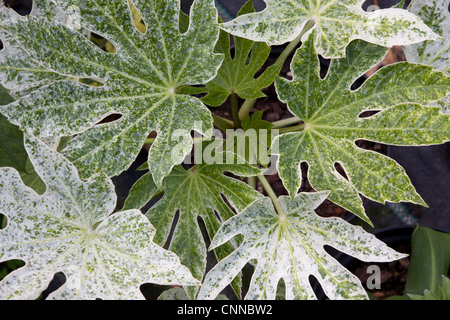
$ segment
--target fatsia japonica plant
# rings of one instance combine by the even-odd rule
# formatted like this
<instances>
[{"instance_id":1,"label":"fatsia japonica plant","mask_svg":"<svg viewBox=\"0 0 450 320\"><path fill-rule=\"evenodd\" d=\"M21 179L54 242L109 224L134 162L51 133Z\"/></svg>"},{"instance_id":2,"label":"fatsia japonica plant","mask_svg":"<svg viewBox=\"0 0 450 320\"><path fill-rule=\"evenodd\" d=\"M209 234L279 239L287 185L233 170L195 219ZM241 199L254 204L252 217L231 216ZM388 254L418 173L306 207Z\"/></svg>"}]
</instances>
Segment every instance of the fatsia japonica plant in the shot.
<instances>
[{"instance_id":1,"label":"fatsia japonica plant","mask_svg":"<svg viewBox=\"0 0 450 320\"><path fill-rule=\"evenodd\" d=\"M363 229L338 217L320 217L314 210L327 199L372 225L370 217L365 211L361 196L377 202L408 202L427 206L398 162L378 152L361 148L356 142L362 140L401 146L418 146L440 144L450 140L449 99L449 0L415 0L407 10L401 6L369 12L362 10L363 0L265 0L266 8L256 13L251 0L243 5L236 19L224 23L219 17L214 0L195 0L187 13L181 11L180 0L35 0L31 14L23 17L7 7L0 8L0 81L10 97L0 108L2 127L13 133L3 148L12 152L1 155L0 182L0 261L22 260L25 264L6 275L0 283L1 299L36 299L58 272L64 273L65 283L48 296L54 299L144 299L140 287L146 283L182 286L189 299L214 299L229 285L239 299L274 299L279 292L287 299L316 299L309 277L315 276L329 299L368 299L361 282L323 248L329 246L366 262L388 262L404 257ZM112 179L131 167L141 150L148 150L148 160L136 170L145 171L133 186L123 206L119 207ZM271 123L253 109L272 84L279 101L287 106L292 117ZM404 46L408 60L380 68L359 87L353 87L354 82L379 64L392 46ZM288 195L277 195L266 176L278 174ZM252 267L250 285L244 289L242 269ZM273 46L282 46L283 50L274 60L269 58ZM320 57L331 61L325 75L321 71ZM312 192L298 192L305 179L311 184ZM211 270L207 269L208 251L217 259ZM286 65L293 77L287 79L280 70ZM231 108L229 119L218 110Z\"/></svg>"}]
</instances>

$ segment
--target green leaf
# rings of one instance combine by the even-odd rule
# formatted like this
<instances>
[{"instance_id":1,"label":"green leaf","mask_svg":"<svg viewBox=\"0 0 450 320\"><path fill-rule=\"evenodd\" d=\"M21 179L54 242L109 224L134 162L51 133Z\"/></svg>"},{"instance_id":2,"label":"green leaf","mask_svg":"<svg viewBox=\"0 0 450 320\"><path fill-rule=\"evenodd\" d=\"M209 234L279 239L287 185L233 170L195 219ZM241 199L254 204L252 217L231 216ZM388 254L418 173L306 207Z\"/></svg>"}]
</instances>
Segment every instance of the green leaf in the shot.
<instances>
[{"instance_id":1,"label":"green leaf","mask_svg":"<svg viewBox=\"0 0 450 320\"><path fill-rule=\"evenodd\" d=\"M260 91L269 86L280 72L282 65L281 61L265 69L261 74L257 75L269 56L272 47L260 42L258 43L238 37L234 37L234 55L232 56L230 50L230 36L226 31L221 31L219 40L216 48L216 52L224 54L225 58L223 63L217 74L216 78L206 84L206 87L200 90L208 93L202 100L207 104L213 106L221 106L226 100L230 94L235 93L244 99L254 99L266 96ZM253 1L248 1L241 9L238 15L248 14L254 12Z\"/></svg>"},{"instance_id":2,"label":"green leaf","mask_svg":"<svg viewBox=\"0 0 450 320\"><path fill-rule=\"evenodd\" d=\"M239 176L254 176L262 173L262 171L245 162L242 158L229 152L216 154L216 159L223 156L223 164L217 163L209 163L198 164L187 171L180 166L176 166L171 173L164 180L161 190L165 195L145 214L157 230L155 241L161 245L167 242L177 211L179 216L174 229L169 248L179 256L182 264L188 266L195 278L202 280L206 269L206 246L198 220L201 218L206 227L207 233L211 239L220 227L221 223L234 215L232 210L227 203L237 211L241 211L249 204L262 195L243 182L224 175L224 172L229 172ZM126 208L130 208L133 203L142 206L154 195L155 190L151 175L147 173L138 180L130 193L129 199L147 199L140 202L126 201ZM219 261L235 249L232 245L228 244L214 250ZM235 291L240 295L240 287L234 284ZM192 298L196 290L187 291Z\"/></svg>"},{"instance_id":3,"label":"green leaf","mask_svg":"<svg viewBox=\"0 0 450 320\"><path fill-rule=\"evenodd\" d=\"M8 219L6 228L0 231L0 262L15 259L22 260L27 263L24 267L12 272L0 282L0 299L35 299L48 285L56 272L63 272L67 279L64 285L49 296L54 299L144 299L139 289L140 285L146 282L165 284L195 285L199 282L194 279L188 269L182 265L175 254L156 245L153 241L155 229L138 209L111 214L116 204L116 195L111 180L104 176L97 176L85 182L81 181L74 166L62 156L34 137L25 137L25 147L36 170L48 188L42 196L37 194L23 184L16 170L9 168L0 168L0 210Z\"/></svg>"},{"instance_id":4,"label":"green leaf","mask_svg":"<svg viewBox=\"0 0 450 320\"><path fill-rule=\"evenodd\" d=\"M273 124L262 119L263 110L253 113L252 118L247 114L241 121L242 129L238 129L229 133L224 143L225 150L231 151L237 154L243 158L248 162L252 164L260 164L263 166L267 166L270 160L268 150L274 137L271 131Z\"/></svg>"},{"instance_id":5,"label":"green leaf","mask_svg":"<svg viewBox=\"0 0 450 320\"><path fill-rule=\"evenodd\" d=\"M287 103L289 110L304 122L304 130L280 135L275 138L272 147L272 153L280 155L277 167L281 178L290 195L294 197L301 184L302 174L299 166L303 161L309 164L308 175L311 185L317 190L332 190L329 199L370 223L364 211L359 193L379 203L407 201L422 205L426 205L412 185L403 168L393 160L379 153L362 149L356 146L355 141L363 139L386 144L405 146L412 146L442 143L450 139L450 120L448 116L439 113L439 109L423 106L435 100L446 96L450 89L450 78L425 66L406 63L399 63L384 67L373 75L358 90L351 90L352 83L383 59L386 49L361 41L355 41L348 47L345 59L333 60L325 79L321 79L319 73L319 62L313 44L313 35L297 52L291 65L294 79L289 81L280 77L276 79L276 89L280 100ZM335 167L336 162L344 168L347 178L340 174ZM359 117L365 111L380 111L376 114L368 117Z\"/></svg>"},{"instance_id":6,"label":"green leaf","mask_svg":"<svg viewBox=\"0 0 450 320\"><path fill-rule=\"evenodd\" d=\"M40 137L77 135L64 151L65 156L75 164L84 179L102 171L110 177L119 174L133 162L150 132L155 131L159 134L149 153L149 167L158 186L175 165L180 163L192 147L191 131L195 130L208 137L212 135L213 122L210 112L198 98L175 93L180 86L205 84L215 77L223 59L221 55L212 53L220 33L216 25L217 13L213 0L196 0L191 9L189 29L184 33L179 32L180 9L179 0L159 1L133 1L146 26L146 33L142 34L134 23L128 1L54 0L56 4L69 16L74 7L78 8L82 26L104 37L113 44L117 52L111 53L102 51L75 29L45 17L19 17L1 10L0 34L6 41L6 53L0 55L4 65L15 70L7 75L6 87L21 91L30 83L37 83L38 89L0 110L14 123ZM95 125L110 114L121 114L121 118L117 121ZM39 69L21 67L28 61L39 64ZM91 86L81 82L86 79L94 80L102 86ZM47 82L42 86L39 79L43 79ZM57 77L48 76L49 72Z\"/></svg>"},{"instance_id":7,"label":"green leaf","mask_svg":"<svg viewBox=\"0 0 450 320\"><path fill-rule=\"evenodd\" d=\"M1 52L0 57L0 83L8 89L10 95L16 99L26 95L40 88L59 80L63 80L65 77L56 73L51 69L40 64L38 60L33 58L28 54L23 46L15 43L15 41L9 41L6 36L2 36L2 40L4 47ZM37 0L32 2L34 3L31 15L36 16L52 18L56 18L57 15L59 20L66 20L67 18L63 13L48 2L48 0ZM0 9L0 15L3 24L12 23L19 17L10 9L6 9L3 5ZM0 35L2 35L1 26L0 28Z\"/></svg>"},{"instance_id":8,"label":"green leaf","mask_svg":"<svg viewBox=\"0 0 450 320\"><path fill-rule=\"evenodd\" d=\"M367 295L358 278L341 265L324 250L324 245L328 245L357 258L363 261L392 261L405 256L396 252L358 226L354 226L339 218L322 218L312 211L327 197L328 192L300 193L293 199L283 196L279 198L286 216L277 215L270 198L263 198L256 201L237 215L224 223L211 244L212 249L230 240L239 233L245 237L242 245L229 256L221 261L207 274L203 285L199 293L199 299L212 299L221 291L244 265L253 259L257 260L246 299L275 299L278 284L282 278L285 282L286 300L316 298L309 281L309 276L313 275L320 283L326 295L331 299L367 299Z\"/></svg>"},{"instance_id":9,"label":"green leaf","mask_svg":"<svg viewBox=\"0 0 450 320\"><path fill-rule=\"evenodd\" d=\"M435 69L443 72L450 76L450 23L449 0L414 0L410 6L409 10L420 17L433 31L441 37L438 41L426 41L421 43L408 46L404 48L407 59L409 61L431 66ZM450 96L433 103L433 105L440 106L443 112L450 114Z\"/></svg>"},{"instance_id":10,"label":"green leaf","mask_svg":"<svg viewBox=\"0 0 450 320\"><path fill-rule=\"evenodd\" d=\"M267 6L262 12L246 14L221 25L222 29L234 35L252 40L265 42L271 45L277 45L292 41L297 38L308 24L314 23L314 45L318 53L326 58L337 58L345 56L345 47L356 38L387 47L395 45L406 45L420 42L426 40L437 40L438 36L418 18L414 14L402 9L385 9L372 12L365 12L362 8L363 0L320 0L265 0ZM306 40L306 34L302 40Z\"/></svg>"},{"instance_id":11,"label":"green leaf","mask_svg":"<svg viewBox=\"0 0 450 320\"><path fill-rule=\"evenodd\" d=\"M442 275L446 275L450 266L450 234L441 232L422 226L418 226L414 231L412 237L412 249L409 268L408 269L407 280L405 286L405 294L423 294L426 289L435 294L438 294L438 288L442 283Z\"/></svg>"}]
</instances>

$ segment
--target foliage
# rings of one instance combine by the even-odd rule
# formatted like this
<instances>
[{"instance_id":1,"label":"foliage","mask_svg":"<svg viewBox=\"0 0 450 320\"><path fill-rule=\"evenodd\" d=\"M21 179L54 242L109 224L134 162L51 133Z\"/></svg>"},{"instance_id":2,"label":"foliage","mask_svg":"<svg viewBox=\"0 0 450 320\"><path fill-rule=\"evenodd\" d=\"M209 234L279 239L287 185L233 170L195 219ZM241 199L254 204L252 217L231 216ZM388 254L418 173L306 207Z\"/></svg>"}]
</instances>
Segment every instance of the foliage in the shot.
<instances>
[{"instance_id":1,"label":"foliage","mask_svg":"<svg viewBox=\"0 0 450 320\"><path fill-rule=\"evenodd\" d=\"M128 1L115 1L113 6L109 1L53 1L68 14L73 6L79 6L82 25L108 39L117 50L117 54L110 54L100 50L81 34L45 17L30 16L26 18L12 17L2 9L2 21L0 25L11 57L20 53L19 59L7 60L8 70L6 74L9 81L20 70L20 82L9 89L27 85L27 78L43 71L30 68L23 72L23 64L30 60L42 66L58 80L46 84L25 97L1 109L12 123L28 128L34 135L42 137L78 134L63 152L79 169L82 177L87 178L101 171L112 177L125 170L134 160L149 133L154 130L159 134L149 153L150 165L155 181L159 185L175 164L179 164L192 147L192 142L188 134L192 129L211 137L212 119L207 108L196 98L175 93L178 86L206 83L214 77L222 61L223 57L212 52L218 37L218 30L214 25L218 15L211 0L196 1L192 9L192 22L188 31L182 35L179 31L179 12L177 0L156 2L151 5L134 1L146 23L147 30L144 35L137 29L129 16ZM121 114L120 120L100 126L93 125L113 113ZM88 86L78 81L85 78L93 78L101 82L102 86ZM181 142L172 140L172 134L175 130L183 134ZM71 75L61 81L61 75ZM160 17L165 17L164 23L160 22ZM178 155L173 149L180 150Z\"/></svg>"},{"instance_id":2,"label":"foliage","mask_svg":"<svg viewBox=\"0 0 450 320\"><path fill-rule=\"evenodd\" d=\"M434 230L420 225L416 225L411 238L411 253L410 260L404 292L402 296L391 296L386 299L393 300L450 300L450 281L448 277L448 272L450 265L450 252L448 249L450 245L450 234Z\"/></svg>"},{"instance_id":3,"label":"foliage","mask_svg":"<svg viewBox=\"0 0 450 320\"><path fill-rule=\"evenodd\" d=\"M423 296L415 294L409 294L408 296L413 300L450 300L450 280L449 278L442 275L441 278L442 285L437 287L433 292L428 289L425 289Z\"/></svg>"},{"instance_id":4,"label":"foliage","mask_svg":"<svg viewBox=\"0 0 450 320\"><path fill-rule=\"evenodd\" d=\"M423 295L425 299L438 300L450 300L450 292L449 279L446 277L450 266L450 252L448 249L450 245L450 234L438 231L422 226L417 226L412 235L412 248L410 266L408 269L407 279L405 289L405 294L411 298L416 299Z\"/></svg>"},{"instance_id":5,"label":"foliage","mask_svg":"<svg viewBox=\"0 0 450 320\"><path fill-rule=\"evenodd\" d=\"M400 164L382 154L356 146L359 139L394 145L416 146L440 144L450 140L450 116L446 113L450 91L448 68L448 12L440 12L449 0L433 0L432 7L415 0L409 11L397 8L366 12L361 7L363 0L340 1L266 0L266 10L256 13L250 1L243 6L236 20L220 22L213 0L194 0L188 15L181 12L179 0L38 0L30 16L21 16L6 7L0 7L0 83L3 87L0 104L0 259L9 268L0 270L0 298L36 299L56 273L63 272L67 281L49 296L54 299L143 299L140 287L145 282L182 285L161 295L159 299L222 299L221 290L230 284L239 299L247 289L246 299L273 299L279 295L291 299L315 299L308 277L317 277L327 296L333 299L368 299L358 279L332 258L323 248L327 245L365 261L391 261L405 256L384 245L368 232L339 218L323 218L313 212L326 198L371 224L362 204L361 195L381 203L406 201L426 206ZM112 179L127 170L142 150L149 150L144 173L129 191L124 207L119 209ZM274 122L264 120L264 110L254 110L256 101L271 91L265 89L273 85L279 101L286 104L293 117ZM396 63L378 70L358 89L352 87L355 80L380 63L390 46L404 45L409 62ZM289 196L277 195L265 176L274 165ZM249 288L245 287L241 272L245 265L254 269ZM315 192L298 194L304 173ZM332 59L325 76L320 74L319 56ZM287 44L274 62L269 57L273 45ZM207 274L208 245L216 264ZM279 75L283 66L291 69L292 81ZM301 172L301 164L308 164L308 173ZM445 279L441 293L448 287Z\"/></svg>"},{"instance_id":6,"label":"foliage","mask_svg":"<svg viewBox=\"0 0 450 320\"><path fill-rule=\"evenodd\" d=\"M275 0L265 0L267 6L265 10L259 13L247 14L222 25L223 29L233 34L257 41L264 41L271 45L284 43L292 41L301 34L305 26L311 23L316 31L314 35L314 44L319 54L326 58L337 58L345 56L345 47L352 41L356 39L362 39L369 42L388 47L395 45L406 45L428 40L436 40L437 38L425 24L414 15L406 11L399 9L381 10L370 13L363 11L361 7L365 0L336 1L332 0L319 1L315 0L295 0L291 1Z\"/></svg>"},{"instance_id":7,"label":"foliage","mask_svg":"<svg viewBox=\"0 0 450 320\"><path fill-rule=\"evenodd\" d=\"M221 31L219 40L216 47L216 52L224 54L225 58L215 78L206 84L205 88L198 91L209 93L202 99L207 105L218 106L223 104L230 94L236 94L245 99L254 99L266 96L260 91L267 87L273 82L275 77L279 72L282 66L281 61L269 67L261 74L257 76L256 75L270 55L271 47L261 42L256 42L246 39L238 37L234 37L234 49L232 53L230 50L230 37L227 32ZM238 15L248 14L255 11L251 1L248 1L242 8Z\"/></svg>"},{"instance_id":8,"label":"foliage","mask_svg":"<svg viewBox=\"0 0 450 320\"><path fill-rule=\"evenodd\" d=\"M0 284L1 299L36 299L58 271L63 271L67 278L66 283L59 289L51 294L50 298L59 299L81 299L110 298L136 299L143 298L138 285L147 282L163 284L198 284L187 268L181 265L178 258L175 254L156 245L152 241L155 229L138 210L128 210L110 215L116 203L116 195L111 180L101 175L85 182L80 180L73 165L60 155L35 138L25 137L25 146L34 166L46 185L46 192L41 196L23 185L17 172L10 168L1 168L0 173L0 209L8 219L6 228L1 231L0 257L5 261L12 259L18 259L26 261L26 266L6 276Z\"/></svg>"}]
</instances>

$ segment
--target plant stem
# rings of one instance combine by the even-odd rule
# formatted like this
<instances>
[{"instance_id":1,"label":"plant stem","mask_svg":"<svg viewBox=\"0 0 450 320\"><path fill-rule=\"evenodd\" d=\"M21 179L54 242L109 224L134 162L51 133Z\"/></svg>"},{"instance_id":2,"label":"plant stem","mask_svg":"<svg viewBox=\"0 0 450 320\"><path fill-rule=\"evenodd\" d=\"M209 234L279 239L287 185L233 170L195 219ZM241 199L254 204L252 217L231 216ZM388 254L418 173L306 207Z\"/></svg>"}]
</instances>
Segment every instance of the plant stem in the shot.
<instances>
[{"instance_id":1,"label":"plant stem","mask_svg":"<svg viewBox=\"0 0 450 320\"><path fill-rule=\"evenodd\" d=\"M293 117L273 122L273 129L277 129L291 125L296 124L301 121L301 119L297 117Z\"/></svg>"},{"instance_id":2,"label":"plant stem","mask_svg":"<svg viewBox=\"0 0 450 320\"><path fill-rule=\"evenodd\" d=\"M305 127L305 125L304 124L300 124L300 125L289 127L277 129L279 130L279 134L281 134L293 132L303 131Z\"/></svg>"},{"instance_id":3,"label":"plant stem","mask_svg":"<svg viewBox=\"0 0 450 320\"><path fill-rule=\"evenodd\" d=\"M257 100L258 99L247 99L249 100L245 100L239 111L239 116L240 120L243 120L250 112Z\"/></svg>"},{"instance_id":4,"label":"plant stem","mask_svg":"<svg viewBox=\"0 0 450 320\"><path fill-rule=\"evenodd\" d=\"M277 212L280 217L284 217L287 215L286 214L278 198L275 193L270 184L264 175L258 175L257 177L258 179L261 183L268 196L269 196L272 201Z\"/></svg>"},{"instance_id":5,"label":"plant stem","mask_svg":"<svg viewBox=\"0 0 450 320\"><path fill-rule=\"evenodd\" d=\"M239 116L239 108L236 94L235 93L231 93L230 97L232 114L233 119L234 123L234 128L237 129L241 127L241 122Z\"/></svg>"},{"instance_id":6,"label":"plant stem","mask_svg":"<svg viewBox=\"0 0 450 320\"><path fill-rule=\"evenodd\" d=\"M221 130L225 132L228 129L233 129L234 127L234 122L214 114L212 114L212 115L214 121L214 125Z\"/></svg>"}]
</instances>

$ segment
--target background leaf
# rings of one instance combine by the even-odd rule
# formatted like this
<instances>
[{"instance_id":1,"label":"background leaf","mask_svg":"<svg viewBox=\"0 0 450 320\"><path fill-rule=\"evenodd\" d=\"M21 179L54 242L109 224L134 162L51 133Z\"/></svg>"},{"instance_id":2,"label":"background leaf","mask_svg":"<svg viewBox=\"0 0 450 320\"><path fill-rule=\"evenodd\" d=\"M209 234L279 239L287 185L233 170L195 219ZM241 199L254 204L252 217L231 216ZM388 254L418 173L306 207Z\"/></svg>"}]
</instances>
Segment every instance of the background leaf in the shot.
<instances>
[{"instance_id":1,"label":"background leaf","mask_svg":"<svg viewBox=\"0 0 450 320\"><path fill-rule=\"evenodd\" d=\"M450 77L450 14L449 10L450 0L413 0L408 10L418 15L433 31L442 38L434 41L427 41L409 46L405 46L404 50L408 61L431 66L435 69L441 71ZM432 104L439 106L445 113L450 114L450 96L447 97Z\"/></svg>"},{"instance_id":2,"label":"background leaf","mask_svg":"<svg viewBox=\"0 0 450 320\"><path fill-rule=\"evenodd\" d=\"M345 59L332 60L325 79L321 79L319 73L319 62L313 43L314 36L311 35L294 56L291 66L294 77L292 81L281 78L276 78L276 90L281 101L287 103L289 110L304 122L304 131L278 135L271 147L279 153L278 169L279 174L290 195L294 197L301 183L300 163L305 162L309 164L308 173L309 181L315 190L332 190L328 199L371 223L365 214L359 194L381 203L407 201L423 205L425 204L412 185L403 168L393 160L381 154L359 148L355 143L358 139L363 139L388 144L407 146L434 144L441 144L450 139L450 118L440 113L438 109L424 106L432 101L446 96L450 89L450 78L426 66L404 63L400 63L384 67L372 76L357 90L350 89L355 80L378 63L384 56L386 49L361 41L354 41L348 47ZM380 111L368 117L359 116L365 111ZM346 176L339 173L335 167L337 163L343 167Z\"/></svg>"},{"instance_id":3,"label":"background leaf","mask_svg":"<svg viewBox=\"0 0 450 320\"><path fill-rule=\"evenodd\" d=\"M32 188L37 192L41 194L45 191L45 185L36 173L29 159L24 146L23 139L23 133L18 127L10 123L4 115L0 114L0 167L11 167L16 169L20 174L22 179L26 185ZM0 105L5 105L15 100L9 95L6 89L0 86Z\"/></svg>"}]
</instances>

